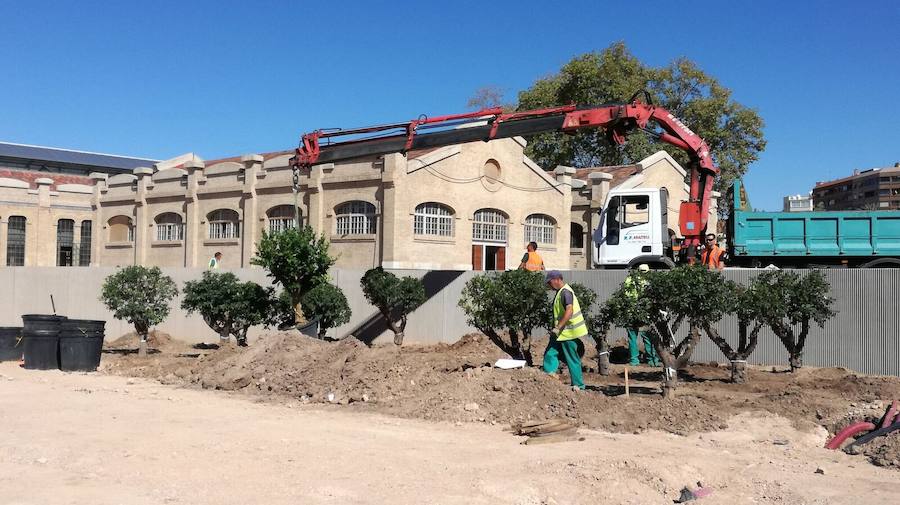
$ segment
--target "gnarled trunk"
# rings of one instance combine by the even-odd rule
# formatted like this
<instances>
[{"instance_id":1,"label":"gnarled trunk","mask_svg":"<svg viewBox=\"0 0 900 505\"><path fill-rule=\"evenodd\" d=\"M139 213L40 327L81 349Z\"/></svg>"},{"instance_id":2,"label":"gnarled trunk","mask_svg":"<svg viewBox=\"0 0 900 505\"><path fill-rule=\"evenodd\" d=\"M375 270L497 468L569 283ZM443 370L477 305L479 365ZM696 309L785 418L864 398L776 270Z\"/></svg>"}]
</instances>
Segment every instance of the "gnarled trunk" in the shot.
<instances>
[{"instance_id":1,"label":"gnarled trunk","mask_svg":"<svg viewBox=\"0 0 900 505\"><path fill-rule=\"evenodd\" d=\"M736 383L745 383L747 380L746 360L731 360L731 382Z\"/></svg>"},{"instance_id":2,"label":"gnarled trunk","mask_svg":"<svg viewBox=\"0 0 900 505\"><path fill-rule=\"evenodd\" d=\"M675 346L672 338L661 336L669 333L667 322L661 321L653 325L648 335L662 361L664 374L662 387L663 397L673 397L678 383L677 371L687 366L693 351L700 339L700 328L692 323L688 336Z\"/></svg>"},{"instance_id":3,"label":"gnarled trunk","mask_svg":"<svg viewBox=\"0 0 900 505\"><path fill-rule=\"evenodd\" d=\"M300 298L301 297L291 293L291 301L294 314L294 322L296 327L305 326L308 322L308 321L303 312Z\"/></svg>"}]
</instances>

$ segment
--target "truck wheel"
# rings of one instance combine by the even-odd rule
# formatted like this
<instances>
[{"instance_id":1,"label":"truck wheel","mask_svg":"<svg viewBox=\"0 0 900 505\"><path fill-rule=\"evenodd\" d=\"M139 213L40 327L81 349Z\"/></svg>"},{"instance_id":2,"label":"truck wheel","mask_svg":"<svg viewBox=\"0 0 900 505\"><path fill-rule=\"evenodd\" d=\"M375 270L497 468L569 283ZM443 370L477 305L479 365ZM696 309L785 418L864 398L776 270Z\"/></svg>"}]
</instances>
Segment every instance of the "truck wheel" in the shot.
<instances>
[{"instance_id":1,"label":"truck wheel","mask_svg":"<svg viewBox=\"0 0 900 505\"><path fill-rule=\"evenodd\" d=\"M666 270L675 268L675 263L670 258L663 256L655 256L647 255L645 256L640 256L636 257L629 262L628 267L629 270L636 269L639 264L646 264L653 270Z\"/></svg>"},{"instance_id":2,"label":"truck wheel","mask_svg":"<svg viewBox=\"0 0 900 505\"><path fill-rule=\"evenodd\" d=\"M896 258L882 258L875 260L871 261L860 266L860 268L900 268L900 259Z\"/></svg>"}]
</instances>

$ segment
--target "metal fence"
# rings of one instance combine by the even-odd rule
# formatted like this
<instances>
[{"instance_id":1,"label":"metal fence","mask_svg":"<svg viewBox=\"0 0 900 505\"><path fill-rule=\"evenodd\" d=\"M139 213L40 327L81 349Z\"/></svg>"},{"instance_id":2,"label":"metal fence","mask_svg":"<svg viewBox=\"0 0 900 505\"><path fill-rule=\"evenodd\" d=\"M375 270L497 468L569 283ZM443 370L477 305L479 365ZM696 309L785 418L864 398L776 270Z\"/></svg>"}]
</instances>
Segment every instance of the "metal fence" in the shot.
<instances>
[{"instance_id":1,"label":"metal fence","mask_svg":"<svg viewBox=\"0 0 900 505\"><path fill-rule=\"evenodd\" d=\"M831 284L837 315L822 328L813 325L807 340L804 361L809 366L837 366L874 374L900 375L900 269L834 269L823 272ZM103 278L116 270L111 268L63 268L18 267L0 269L0 285L5 286L0 301L0 325L20 325L22 313L46 313L50 310L49 295L54 294L59 312L72 317L108 320L111 337L131 330L127 326L115 320L97 299ZM463 286L476 272L438 271L394 271L400 275L410 275L424 279L428 301L409 317L406 337L409 342L454 342L464 334L477 331L466 324L465 316L457 305ZM375 309L366 302L359 285L363 271L336 269L331 272L331 279L345 292L353 312L351 322L329 331L329 335L339 338L351 333L366 341L385 338L390 335ZM180 339L199 341L216 337L197 315L188 316L178 308L181 300L175 300L170 318L159 327ZM598 293L598 303L604 302L623 280L625 271L565 271L566 281L581 283ZM787 365L787 353L773 334L765 327L761 332L759 345L749 361L758 364ZM719 349L705 337L694 353L694 361L725 361ZM184 281L200 277L202 269L165 268L164 272L174 277L181 288ZM266 284L265 274L260 268L234 270L241 278ZM758 270L725 270L725 278L746 284ZM737 333L736 320L728 317L719 324L720 333L731 341ZM611 341L624 336L624 329L614 329L610 335ZM251 338L260 332L257 328L250 334Z\"/></svg>"}]
</instances>

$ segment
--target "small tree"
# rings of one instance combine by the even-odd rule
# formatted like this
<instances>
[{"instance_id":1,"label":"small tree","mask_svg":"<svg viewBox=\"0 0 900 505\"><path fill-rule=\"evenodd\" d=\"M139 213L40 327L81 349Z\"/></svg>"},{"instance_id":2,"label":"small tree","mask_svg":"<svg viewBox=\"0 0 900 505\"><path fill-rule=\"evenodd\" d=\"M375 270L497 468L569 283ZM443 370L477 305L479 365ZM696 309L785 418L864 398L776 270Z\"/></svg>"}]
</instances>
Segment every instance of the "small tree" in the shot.
<instances>
[{"instance_id":1,"label":"small tree","mask_svg":"<svg viewBox=\"0 0 900 505\"><path fill-rule=\"evenodd\" d=\"M295 315L295 324L300 325L306 323L301 301L305 294L326 280L328 271L335 261L329 254L327 241L324 236L318 236L311 227L307 226L297 229L289 229L272 233L264 232L258 246L257 256L252 259L251 263L265 268L276 283L281 285L290 297Z\"/></svg>"},{"instance_id":2,"label":"small tree","mask_svg":"<svg viewBox=\"0 0 900 505\"><path fill-rule=\"evenodd\" d=\"M270 319L270 313L275 302L272 288L265 288L253 282L241 282L232 272L223 273L204 271L201 280L185 282L184 297L181 306L188 314L199 312L208 326L219 335L221 342L228 342L232 335L239 346L247 346L247 332L251 326L267 324Z\"/></svg>"},{"instance_id":3,"label":"small tree","mask_svg":"<svg viewBox=\"0 0 900 505\"><path fill-rule=\"evenodd\" d=\"M341 289L329 283L322 283L305 294L301 301L306 315L311 318L319 320L318 335L320 339L324 339L327 330L350 321L351 311L347 300Z\"/></svg>"},{"instance_id":4,"label":"small tree","mask_svg":"<svg viewBox=\"0 0 900 505\"><path fill-rule=\"evenodd\" d=\"M461 298L458 304L466 314L468 323L483 333L504 352L516 359L523 359L530 366L534 363L531 351L531 340L533 329L549 325L548 305L547 290L541 273L522 270L513 270L495 274L478 275L469 280L463 289ZM504 332L509 335L509 343L500 335Z\"/></svg>"},{"instance_id":5,"label":"small tree","mask_svg":"<svg viewBox=\"0 0 900 505\"><path fill-rule=\"evenodd\" d=\"M106 278L103 285L100 300L113 312L116 319L124 320L133 325L140 339L138 355L143 356L147 354L147 339L150 327L162 322L169 314L169 303L177 294L176 283L168 276L164 275L158 267L149 268L135 265L123 268Z\"/></svg>"},{"instance_id":6,"label":"small tree","mask_svg":"<svg viewBox=\"0 0 900 505\"><path fill-rule=\"evenodd\" d=\"M574 282L569 284L579 302L580 308L590 335L596 342L598 366L598 372L602 375L609 375L609 350L607 337L610 326L606 320L606 316L602 306L598 309L596 305L597 294L589 288L579 283ZM552 306L552 299L547 302L547 311L548 331L553 323Z\"/></svg>"},{"instance_id":7,"label":"small tree","mask_svg":"<svg viewBox=\"0 0 900 505\"><path fill-rule=\"evenodd\" d=\"M756 348L760 329L763 325L763 313L765 309L765 302L760 291L755 288L756 280L748 288L730 281L726 283L728 290L722 301L727 307L726 312L735 314L738 321L738 345L735 350L725 338L721 337L715 327L709 325L706 329L707 334L731 363L731 381L735 383L743 383L747 382L746 363L748 358Z\"/></svg>"},{"instance_id":8,"label":"small tree","mask_svg":"<svg viewBox=\"0 0 900 505\"><path fill-rule=\"evenodd\" d=\"M408 315L426 301L424 286L421 280L411 277L399 278L393 274L378 267L367 271L361 279L361 286L366 299L380 311L387 325L394 334L394 343L399 346L403 343L405 329Z\"/></svg>"},{"instance_id":9,"label":"small tree","mask_svg":"<svg viewBox=\"0 0 900 505\"><path fill-rule=\"evenodd\" d=\"M789 362L792 372L802 367L802 355L812 320L822 328L825 322L836 314L832 307L835 300L829 296L830 286L821 271L813 271L801 277L798 273L778 270L764 272L759 275L755 284L762 304L760 311L763 319L783 344L789 354Z\"/></svg>"}]
</instances>

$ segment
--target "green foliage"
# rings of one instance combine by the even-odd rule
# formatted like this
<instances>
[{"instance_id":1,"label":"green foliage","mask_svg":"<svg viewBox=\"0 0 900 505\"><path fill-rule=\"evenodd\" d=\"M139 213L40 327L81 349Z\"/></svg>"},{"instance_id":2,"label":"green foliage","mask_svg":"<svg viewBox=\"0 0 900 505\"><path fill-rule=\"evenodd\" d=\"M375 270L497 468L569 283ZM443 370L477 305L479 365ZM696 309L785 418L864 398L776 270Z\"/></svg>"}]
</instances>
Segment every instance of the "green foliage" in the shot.
<instances>
[{"instance_id":1,"label":"green foliage","mask_svg":"<svg viewBox=\"0 0 900 505\"><path fill-rule=\"evenodd\" d=\"M502 350L514 358L523 359L532 365L531 344L531 333L536 328L549 326L552 321L546 287L542 273L523 270L511 270L500 273L480 275L469 280L463 290L458 304L467 316L468 324L477 328ZM509 334L509 343L502 336L503 331Z\"/></svg>"},{"instance_id":2,"label":"green foliage","mask_svg":"<svg viewBox=\"0 0 900 505\"><path fill-rule=\"evenodd\" d=\"M395 344L402 345L408 315L425 302L425 291L421 280L413 277L408 277L399 278L392 273L384 271L381 267L367 270L361 280L361 286L366 299L381 312L388 326L395 334Z\"/></svg>"},{"instance_id":3,"label":"green foliage","mask_svg":"<svg viewBox=\"0 0 900 505\"><path fill-rule=\"evenodd\" d=\"M731 283L726 282L719 271L709 269L702 265L680 267L650 276L644 295L650 304L651 313L662 311L666 312L675 320L686 320L695 326L702 327L714 324L721 319L729 308L728 300L732 296L733 288Z\"/></svg>"},{"instance_id":4,"label":"green foliage","mask_svg":"<svg viewBox=\"0 0 900 505\"><path fill-rule=\"evenodd\" d=\"M196 312L200 314L208 326L226 341L232 335L240 345L246 345L246 334L251 326L267 324L271 319L271 315L275 301L273 289L263 287L250 281L242 282L231 272L222 273L210 271L204 271L200 280L186 282L184 288L184 297L181 305L189 314Z\"/></svg>"},{"instance_id":5,"label":"green foliage","mask_svg":"<svg viewBox=\"0 0 900 505\"><path fill-rule=\"evenodd\" d=\"M289 229L274 233L264 232L258 246L257 254L250 263L264 267L277 284L281 285L290 296L297 315L297 322L302 322L302 314L299 307L302 296L317 286L327 281L327 272L336 260L329 255L328 242L323 235L319 237L309 225L298 229Z\"/></svg>"},{"instance_id":6,"label":"green foliage","mask_svg":"<svg viewBox=\"0 0 900 505\"><path fill-rule=\"evenodd\" d=\"M724 194L734 178L742 176L767 146L763 136L763 122L757 112L735 101L730 90L689 60L681 57L664 67L657 68L643 64L628 50L623 42L618 42L599 52L593 52L577 56L563 66L558 73L537 81L528 89L519 93L518 110L525 110L570 104L589 105L624 102L640 89L647 89L656 103L675 115L706 141L721 172L716 181L716 189ZM687 166L688 158L684 152L667 144L655 142L645 135L632 134L624 146L612 145L600 130L585 130L574 135L547 133L530 137L527 154L545 169L559 165L583 167L634 163L662 148L666 150L683 165Z\"/></svg>"},{"instance_id":7,"label":"green foliage","mask_svg":"<svg viewBox=\"0 0 900 505\"><path fill-rule=\"evenodd\" d=\"M157 267L128 266L107 277L104 282L100 299L109 310L113 311L115 319L124 320L134 325L136 331L144 341L151 326L161 323L169 314L169 303L178 294L175 282Z\"/></svg>"},{"instance_id":8,"label":"green foliage","mask_svg":"<svg viewBox=\"0 0 900 505\"><path fill-rule=\"evenodd\" d=\"M322 283L305 294L301 301L304 308L304 312L310 319L319 319L319 337L324 338L326 331L331 328L350 322L351 310L347 300L341 289L329 283Z\"/></svg>"}]
</instances>

